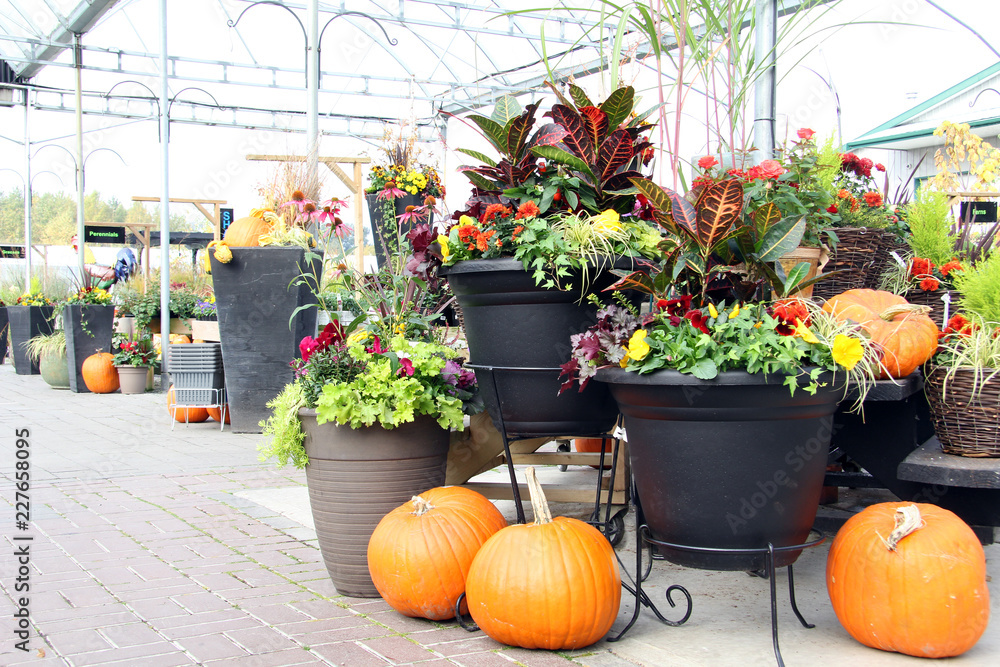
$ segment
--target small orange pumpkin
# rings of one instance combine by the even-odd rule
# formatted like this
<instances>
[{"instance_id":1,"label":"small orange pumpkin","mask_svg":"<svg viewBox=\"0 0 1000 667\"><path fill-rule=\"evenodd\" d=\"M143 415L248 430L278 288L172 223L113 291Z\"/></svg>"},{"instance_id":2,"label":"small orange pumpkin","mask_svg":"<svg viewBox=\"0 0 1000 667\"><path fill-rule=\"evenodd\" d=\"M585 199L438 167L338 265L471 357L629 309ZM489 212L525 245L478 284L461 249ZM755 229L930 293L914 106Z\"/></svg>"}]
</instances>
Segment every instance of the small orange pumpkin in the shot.
<instances>
[{"instance_id":1,"label":"small orange pumpkin","mask_svg":"<svg viewBox=\"0 0 1000 667\"><path fill-rule=\"evenodd\" d=\"M927 315L928 307L909 304L904 298L889 292L867 289L853 289L830 298L823 306L823 310L834 315L839 320L856 322L882 347L885 370L880 372L879 379L907 377L933 356L936 350L939 330L933 320Z\"/></svg>"},{"instance_id":2,"label":"small orange pumpkin","mask_svg":"<svg viewBox=\"0 0 1000 667\"><path fill-rule=\"evenodd\" d=\"M404 615L439 620L455 617L455 604L465 589L465 580L474 557L484 542L507 524L503 516L489 500L477 492L457 486L430 489L387 514L379 523L369 540L368 561L371 577L382 598L394 609Z\"/></svg>"},{"instance_id":3,"label":"small orange pumpkin","mask_svg":"<svg viewBox=\"0 0 1000 667\"><path fill-rule=\"evenodd\" d=\"M270 231L270 224L260 217L248 216L234 221L227 229L223 239L229 247L258 247L260 236Z\"/></svg>"},{"instance_id":4,"label":"small orange pumpkin","mask_svg":"<svg viewBox=\"0 0 1000 667\"><path fill-rule=\"evenodd\" d=\"M218 407L208 407L207 410L208 416L216 422L222 422L221 415L222 410ZM225 423L230 425L231 415L227 404L225 407Z\"/></svg>"},{"instance_id":5,"label":"small orange pumpkin","mask_svg":"<svg viewBox=\"0 0 1000 667\"><path fill-rule=\"evenodd\" d=\"M85 360L82 367L82 376L87 389L94 393L111 393L119 389L120 383L117 369L113 363L113 354L101 352L89 356Z\"/></svg>"},{"instance_id":6,"label":"small orange pumpkin","mask_svg":"<svg viewBox=\"0 0 1000 667\"><path fill-rule=\"evenodd\" d=\"M616 619L621 599L621 580L615 553L607 539L594 527L576 519L565 517L552 518L533 467L526 472L535 520L532 524L512 525L497 532L482 546L472 563L466 582L468 607L473 619L488 636L502 643L525 648L555 650L580 648L593 644L605 636Z\"/></svg>"},{"instance_id":7,"label":"small orange pumpkin","mask_svg":"<svg viewBox=\"0 0 1000 667\"><path fill-rule=\"evenodd\" d=\"M903 502L890 502L870 506L847 521L837 534L829 552L826 572L828 593L839 621L852 637L866 646L921 657L940 658L960 655L975 645L987 627L990 609L984 550L972 529L953 513L934 505Z\"/></svg>"},{"instance_id":8,"label":"small orange pumpkin","mask_svg":"<svg viewBox=\"0 0 1000 667\"><path fill-rule=\"evenodd\" d=\"M169 338L169 342L171 345L184 344L191 344L191 339L187 335L181 334L170 334Z\"/></svg>"},{"instance_id":9,"label":"small orange pumpkin","mask_svg":"<svg viewBox=\"0 0 1000 667\"><path fill-rule=\"evenodd\" d=\"M194 407L173 409L176 402L174 388L172 384L168 391L167 399L168 409L172 415L175 421L183 423L200 423L205 421L209 418L209 413L207 409L202 407Z\"/></svg>"}]
</instances>

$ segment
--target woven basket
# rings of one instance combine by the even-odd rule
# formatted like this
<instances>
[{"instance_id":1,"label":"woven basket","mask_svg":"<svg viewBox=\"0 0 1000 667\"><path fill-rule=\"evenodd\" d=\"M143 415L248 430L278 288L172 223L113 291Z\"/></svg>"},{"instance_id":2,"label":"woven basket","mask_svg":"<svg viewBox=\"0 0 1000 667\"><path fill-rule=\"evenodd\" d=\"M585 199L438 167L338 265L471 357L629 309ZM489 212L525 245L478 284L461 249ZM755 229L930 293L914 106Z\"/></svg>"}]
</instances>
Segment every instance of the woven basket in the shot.
<instances>
[{"instance_id":1,"label":"woven basket","mask_svg":"<svg viewBox=\"0 0 1000 667\"><path fill-rule=\"evenodd\" d=\"M830 255L829 260L824 269L824 273L842 269L844 272L820 281L814 285L813 296L817 298L828 299L845 291L864 287L872 265L883 242L884 230L877 229L845 227L836 230L838 241L835 249Z\"/></svg>"},{"instance_id":2,"label":"woven basket","mask_svg":"<svg viewBox=\"0 0 1000 667\"><path fill-rule=\"evenodd\" d=\"M932 309L928 314L937 325L939 329L943 329L944 323L944 304L941 299L947 292L947 290L940 289L932 291L925 291L918 288L907 291L903 296L909 303L928 306Z\"/></svg>"},{"instance_id":3,"label":"woven basket","mask_svg":"<svg viewBox=\"0 0 1000 667\"><path fill-rule=\"evenodd\" d=\"M925 389L936 434L945 453L969 457L1000 457L1000 377L989 380L982 385L979 392L973 395L975 369L969 368L958 369L947 384L947 394L944 385L945 371L939 367L929 373L925 382Z\"/></svg>"},{"instance_id":4,"label":"woven basket","mask_svg":"<svg viewBox=\"0 0 1000 667\"><path fill-rule=\"evenodd\" d=\"M866 274L863 287L871 289L879 289L883 274L894 260L891 253L895 251L901 256L905 255L908 248L906 242L893 232L882 230L878 230L881 234L880 242L871 266Z\"/></svg>"}]
</instances>

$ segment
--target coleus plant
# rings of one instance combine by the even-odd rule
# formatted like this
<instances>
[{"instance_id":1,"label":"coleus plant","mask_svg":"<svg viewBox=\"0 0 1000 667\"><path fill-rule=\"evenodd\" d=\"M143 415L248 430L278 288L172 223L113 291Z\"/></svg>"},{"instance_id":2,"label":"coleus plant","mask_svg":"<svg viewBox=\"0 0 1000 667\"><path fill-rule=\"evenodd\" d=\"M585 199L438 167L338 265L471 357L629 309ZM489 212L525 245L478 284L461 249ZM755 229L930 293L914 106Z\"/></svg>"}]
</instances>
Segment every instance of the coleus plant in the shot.
<instances>
[{"instance_id":1,"label":"coleus plant","mask_svg":"<svg viewBox=\"0 0 1000 667\"><path fill-rule=\"evenodd\" d=\"M778 260L798 245L805 230L805 218L782 217L779 209L771 203L744 217L744 189L739 179L726 179L704 183L685 197L642 178L630 178L633 184L650 210L653 218L666 233L659 246L667 258L660 265L645 264L638 270L626 275L615 287L637 289L660 298L675 292L691 294L704 306L710 301L731 300L746 301L770 297L783 297L805 288L817 281L819 277L808 279L809 264L800 262L786 274Z\"/></svg>"},{"instance_id":2,"label":"coleus plant","mask_svg":"<svg viewBox=\"0 0 1000 667\"><path fill-rule=\"evenodd\" d=\"M581 88L571 85L568 98L550 84L560 101L543 115L552 119L532 133L538 106L536 102L523 108L512 96L502 96L490 117L472 114L468 117L502 157L497 161L478 151L463 149L459 151L482 162L484 166L466 166L461 169L474 185L474 192L465 211L457 212L455 217L465 214L477 217L492 203L521 205L530 199L537 204L541 216L563 209L597 214L610 208L624 214L632 209L635 191L629 179L642 177L639 167L650 158L650 144L641 134L650 127L632 114L636 95L631 87L619 88L599 105L593 103Z\"/></svg>"}]
</instances>

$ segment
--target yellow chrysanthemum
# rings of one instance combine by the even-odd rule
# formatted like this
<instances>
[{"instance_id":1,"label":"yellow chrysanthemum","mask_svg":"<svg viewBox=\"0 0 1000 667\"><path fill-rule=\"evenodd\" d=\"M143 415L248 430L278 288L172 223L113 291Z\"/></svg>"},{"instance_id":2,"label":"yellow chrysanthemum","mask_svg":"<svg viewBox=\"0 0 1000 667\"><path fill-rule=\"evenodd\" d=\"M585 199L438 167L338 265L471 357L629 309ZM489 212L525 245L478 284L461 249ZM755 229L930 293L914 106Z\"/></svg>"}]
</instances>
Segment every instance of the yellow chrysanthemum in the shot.
<instances>
[{"instance_id":1,"label":"yellow chrysanthemum","mask_svg":"<svg viewBox=\"0 0 1000 667\"><path fill-rule=\"evenodd\" d=\"M648 355L650 351L650 346L646 343L645 339L647 335L647 331L643 329L638 329L631 337L628 344L628 348L627 357L636 361L640 361Z\"/></svg>"},{"instance_id":2,"label":"yellow chrysanthemum","mask_svg":"<svg viewBox=\"0 0 1000 667\"><path fill-rule=\"evenodd\" d=\"M609 209L596 216L591 219L591 224L594 231L599 234L605 236L620 231L622 227L619 214L616 210Z\"/></svg>"},{"instance_id":3,"label":"yellow chrysanthemum","mask_svg":"<svg viewBox=\"0 0 1000 667\"><path fill-rule=\"evenodd\" d=\"M861 343L858 339L841 334L838 334L833 341L832 354L834 361L842 366L848 371L852 370L855 366L864 357L864 352Z\"/></svg>"},{"instance_id":4,"label":"yellow chrysanthemum","mask_svg":"<svg viewBox=\"0 0 1000 667\"><path fill-rule=\"evenodd\" d=\"M368 332L363 330L359 330L350 335L347 339L347 342L349 345L366 340L368 336Z\"/></svg>"}]
</instances>

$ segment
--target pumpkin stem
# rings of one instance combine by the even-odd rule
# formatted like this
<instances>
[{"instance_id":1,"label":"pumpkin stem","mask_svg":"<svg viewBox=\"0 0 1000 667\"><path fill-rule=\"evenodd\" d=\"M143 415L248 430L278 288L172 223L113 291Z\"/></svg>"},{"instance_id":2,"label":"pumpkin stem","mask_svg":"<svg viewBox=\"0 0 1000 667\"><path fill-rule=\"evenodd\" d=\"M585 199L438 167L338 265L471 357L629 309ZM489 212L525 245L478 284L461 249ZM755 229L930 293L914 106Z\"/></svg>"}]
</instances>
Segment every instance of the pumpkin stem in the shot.
<instances>
[{"instance_id":1,"label":"pumpkin stem","mask_svg":"<svg viewBox=\"0 0 1000 667\"><path fill-rule=\"evenodd\" d=\"M552 516L549 508L542 488L535 471L534 467L528 467L525 472L534 516L534 525L541 525L552 522Z\"/></svg>"},{"instance_id":2,"label":"pumpkin stem","mask_svg":"<svg viewBox=\"0 0 1000 667\"><path fill-rule=\"evenodd\" d=\"M420 496L414 496L410 499L416 509L411 513L415 516L420 516L435 508L429 502Z\"/></svg>"},{"instance_id":3,"label":"pumpkin stem","mask_svg":"<svg viewBox=\"0 0 1000 667\"><path fill-rule=\"evenodd\" d=\"M908 304L899 304L889 307L878 316L885 321L892 321L897 315L906 313L921 314L926 315L931 312L931 308L926 305Z\"/></svg>"},{"instance_id":4,"label":"pumpkin stem","mask_svg":"<svg viewBox=\"0 0 1000 667\"><path fill-rule=\"evenodd\" d=\"M903 538L924 526L924 522L921 516L919 508L914 504L908 506L904 506L897 508L894 518L895 523L894 527L887 540L884 540L887 548L894 552L899 543Z\"/></svg>"}]
</instances>

